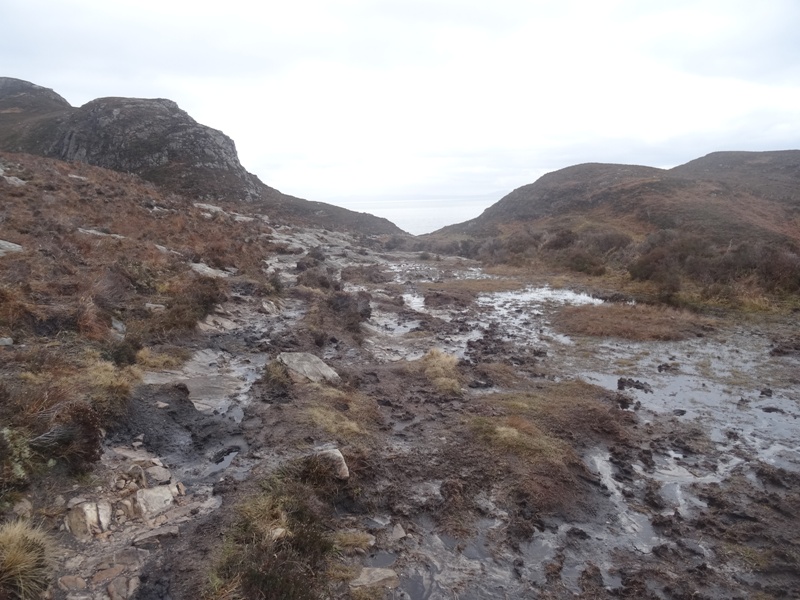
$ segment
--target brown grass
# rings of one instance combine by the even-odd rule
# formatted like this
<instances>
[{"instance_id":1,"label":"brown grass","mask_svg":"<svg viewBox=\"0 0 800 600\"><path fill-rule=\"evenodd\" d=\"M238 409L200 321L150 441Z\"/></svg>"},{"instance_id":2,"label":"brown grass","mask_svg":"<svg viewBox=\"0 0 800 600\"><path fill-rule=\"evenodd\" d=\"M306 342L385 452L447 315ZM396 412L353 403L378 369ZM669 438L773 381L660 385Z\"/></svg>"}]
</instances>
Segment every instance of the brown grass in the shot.
<instances>
[{"instance_id":1,"label":"brown grass","mask_svg":"<svg viewBox=\"0 0 800 600\"><path fill-rule=\"evenodd\" d=\"M513 514L521 506L528 506L537 512L559 512L566 515L581 502L584 479L589 476L579 454L580 450L600 442L615 443L623 441L626 435L623 425L629 419L628 415L614 408L613 403L607 400L608 391L579 381L565 382L543 382L535 391L488 395L474 408L478 414L492 414L498 416L478 416L468 419L468 433L488 450L492 463L492 480L504 482L504 494ZM524 512L511 518L524 534L532 528L531 519Z\"/></svg>"},{"instance_id":2,"label":"brown grass","mask_svg":"<svg viewBox=\"0 0 800 600\"><path fill-rule=\"evenodd\" d=\"M554 320L554 324L562 331L568 334L602 337L616 337L637 341L656 340L663 341L687 339L703 329L712 325L712 320L689 312L660 306L616 304L603 304L601 305L579 306L563 308Z\"/></svg>"},{"instance_id":3,"label":"brown grass","mask_svg":"<svg viewBox=\"0 0 800 600\"><path fill-rule=\"evenodd\" d=\"M304 414L314 426L322 429L340 441L351 441L358 438L368 438L376 427L382 423L381 413L375 401L369 397L354 391L344 391L328 386L317 384L306 384L297 393L305 399L300 401L305 405Z\"/></svg>"},{"instance_id":4,"label":"brown grass","mask_svg":"<svg viewBox=\"0 0 800 600\"><path fill-rule=\"evenodd\" d=\"M407 363L406 368L407 372L413 374L422 374L433 387L438 394L445 396L460 396L463 392L462 386L463 377L458 368L458 359L454 356L445 353L438 349L432 349L419 360Z\"/></svg>"}]
</instances>

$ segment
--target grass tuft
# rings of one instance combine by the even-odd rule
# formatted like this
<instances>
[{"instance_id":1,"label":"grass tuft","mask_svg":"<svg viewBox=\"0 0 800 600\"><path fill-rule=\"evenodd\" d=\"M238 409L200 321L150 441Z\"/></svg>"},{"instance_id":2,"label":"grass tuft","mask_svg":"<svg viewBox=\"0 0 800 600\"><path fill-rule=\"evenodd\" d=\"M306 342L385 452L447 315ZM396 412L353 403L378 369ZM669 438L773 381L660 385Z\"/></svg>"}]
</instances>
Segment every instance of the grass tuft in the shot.
<instances>
[{"instance_id":1,"label":"grass tuft","mask_svg":"<svg viewBox=\"0 0 800 600\"><path fill-rule=\"evenodd\" d=\"M49 586L52 570L53 546L48 536L41 530L23 521L16 521L0 525L0 598L23 600L40 598Z\"/></svg>"}]
</instances>

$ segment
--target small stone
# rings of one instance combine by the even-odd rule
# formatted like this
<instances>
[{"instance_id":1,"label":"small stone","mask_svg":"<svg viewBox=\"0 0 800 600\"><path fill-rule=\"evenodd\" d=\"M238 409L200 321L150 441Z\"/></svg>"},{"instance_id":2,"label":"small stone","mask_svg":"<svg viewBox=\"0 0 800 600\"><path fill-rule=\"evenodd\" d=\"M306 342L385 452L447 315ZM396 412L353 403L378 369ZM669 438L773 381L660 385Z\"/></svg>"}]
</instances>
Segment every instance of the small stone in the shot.
<instances>
[{"instance_id":1,"label":"small stone","mask_svg":"<svg viewBox=\"0 0 800 600\"><path fill-rule=\"evenodd\" d=\"M399 579L396 572L392 569L380 568L374 568L364 567L357 578L350 582L350 587L354 588L380 586L388 588L396 588L399 584Z\"/></svg>"},{"instance_id":2,"label":"small stone","mask_svg":"<svg viewBox=\"0 0 800 600\"><path fill-rule=\"evenodd\" d=\"M147 481L149 485L159 485L167 483L170 481L172 476L169 470L161 466L152 466L145 470Z\"/></svg>"},{"instance_id":3,"label":"small stone","mask_svg":"<svg viewBox=\"0 0 800 600\"><path fill-rule=\"evenodd\" d=\"M394 542L398 541L406 537L406 533L402 526L399 523L394 525L390 537L390 541Z\"/></svg>"},{"instance_id":4,"label":"small stone","mask_svg":"<svg viewBox=\"0 0 800 600\"><path fill-rule=\"evenodd\" d=\"M30 500L26 498L16 503L13 507L12 511L18 518L23 519L28 519L32 516L33 510L33 506Z\"/></svg>"},{"instance_id":5,"label":"small stone","mask_svg":"<svg viewBox=\"0 0 800 600\"><path fill-rule=\"evenodd\" d=\"M164 409L169 407L170 405L167 403L161 401L157 401L159 402L156 402L156 408L159 409Z\"/></svg>"},{"instance_id":6,"label":"small stone","mask_svg":"<svg viewBox=\"0 0 800 600\"><path fill-rule=\"evenodd\" d=\"M120 511L118 512L123 512L124 516L128 518L131 518L135 516L135 509L132 501L128 499L123 499L118 504Z\"/></svg>"},{"instance_id":7,"label":"small stone","mask_svg":"<svg viewBox=\"0 0 800 600\"><path fill-rule=\"evenodd\" d=\"M131 444L133 448L137 449L143 446L143 442L139 441L135 441Z\"/></svg>"},{"instance_id":8,"label":"small stone","mask_svg":"<svg viewBox=\"0 0 800 600\"><path fill-rule=\"evenodd\" d=\"M153 542L157 542L162 537L179 537L179 528L176 526L171 526L169 527L162 527L142 534L138 536L133 540L133 544L137 546Z\"/></svg>"},{"instance_id":9,"label":"small stone","mask_svg":"<svg viewBox=\"0 0 800 600\"><path fill-rule=\"evenodd\" d=\"M108 587L107 590L111 600L126 600L128 597L128 582L126 578L122 577L118 577L111 582Z\"/></svg>"},{"instance_id":10,"label":"small stone","mask_svg":"<svg viewBox=\"0 0 800 600\"><path fill-rule=\"evenodd\" d=\"M89 502L85 502L75 506L67 513L65 520L65 524L67 528L73 535L79 539L88 539L94 534L102 531L98 517L97 505Z\"/></svg>"},{"instance_id":11,"label":"small stone","mask_svg":"<svg viewBox=\"0 0 800 600\"><path fill-rule=\"evenodd\" d=\"M162 312L166 310L166 306L162 304L150 303L146 303L145 306L146 309L152 312Z\"/></svg>"},{"instance_id":12,"label":"small stone","mask_svg":"<svg viewBox=\"0 0 800 600\"><path fill-rule=\"evenodd\" d=\"M144 561L148 556L149 552L145 550L129 547L114 553L114 560L115 564L138 567L142 565Z\"/></svg>"},{"instance_id":13,"label":"small stone","mask_svg":"<svg viewBox=\"0 0 800 600\"><path fill-rule=\"evenodd\" d=\"M12 338L6 337L0 337L0 346L12 346L14 343Z\"/></svg>"},{"instance_id":14,"label":"small stone","mask_svg":"<svg viewBox=\"0 0 800 600\"><path fill-rule=\"evenodd\" d=\"M58 587L64 591L77 591L86 589L87 585L84 579L78 576L73 575L70 575L59 578L58 582Z\"/></svg>"},{"instance_id":15,"label":"small stone","mask_svg":"<svg viewBox=\"0 0 800 600\"><path fill-rule=\"evenodd\" d=\"M118 565L99 571L92 577L92 585L99 585L107 583L116 578L124 572L125 568L123 565Z\"/></svg>"}]
</instances>

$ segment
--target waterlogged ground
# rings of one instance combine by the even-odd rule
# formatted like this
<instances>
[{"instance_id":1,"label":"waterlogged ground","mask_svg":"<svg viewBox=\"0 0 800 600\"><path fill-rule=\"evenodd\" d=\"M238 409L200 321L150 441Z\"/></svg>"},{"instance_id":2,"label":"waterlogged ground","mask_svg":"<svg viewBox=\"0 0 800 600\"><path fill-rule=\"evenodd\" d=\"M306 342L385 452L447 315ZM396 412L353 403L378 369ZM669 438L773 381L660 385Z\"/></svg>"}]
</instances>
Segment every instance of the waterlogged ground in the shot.
<instances>
[{"instance_id":1,"label":"waterlogged ground","mask_svg":"<svg viewBox=\"0 0 800 600\"><path fill-rule=\"evenodd\" d=\"M322 247L327 271L334 279L351 266L376 268L384 276L344 282L344 291L370 293L371 314L356 337L304 335L310 292L290 294L277 303L239 294L203 323L190 360L178 369L149 373L137 396L130 424L110 439L118 447L143 438L144 449L159 457L205 508L180 522L180 535L163 540L142 566L141 585L131 598L196 598L219 548L231 507L256 487L255 482L294 458L339 446L345 456L359 455L359 466L351 470L362 500L336 505L336 528L368 533L373 542L347 559L355 571L386 576L363 597L403 599L554 598L800 598L800 384L800 358L770 354L787 323L734 323L723 320L687 341L641 342L564 335L552 323L564 306L601 304L591 293L492 277L473 264L453 259L423 261L413 255L375 253L336 233L296 230L280 235L298 252L271 258L266 267L279 270L289 290L299 279L294 265L309 249ZM599 433L576 411L574 428L558 413L560 432L581 464L568 495L558 498L559 481L515 501L515 485L541 476L518 466L509 470L490 447L469 441L470 423L506 416L496 398L505 393L543 394L583 383L595 385L616 423ZM368 436L347 439L313 425L303 406L322 389L300 384L284 398L258 383L266 365L281 352L309 351L322 358L348 381L347 393L376 400L379 426ZM408 365L435 348L460 359L461 394L437 395ZM346 581L332 588L333 597L348 598L354 593ZM159 413L159 402L177 407L176 394L189 399L177 410ZM72 598L104 597L102 590Z\"/></svg>"}]
</instances>

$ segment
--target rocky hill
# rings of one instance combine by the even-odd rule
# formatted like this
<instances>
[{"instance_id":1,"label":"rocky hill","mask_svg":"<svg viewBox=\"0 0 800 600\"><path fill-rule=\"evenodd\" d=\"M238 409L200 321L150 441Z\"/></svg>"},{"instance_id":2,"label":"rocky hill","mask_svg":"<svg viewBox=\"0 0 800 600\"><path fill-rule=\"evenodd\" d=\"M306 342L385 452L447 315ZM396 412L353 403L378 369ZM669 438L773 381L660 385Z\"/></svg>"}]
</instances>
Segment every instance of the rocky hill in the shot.
<instances>
[{"instance_id":1,"label":"rocky hill","mask_svg":"<svg viewBox=\"0 0 800 600\"><path fill-rule=\"evenodd\" d=\"M718 152L669 170L630 165L584 164L549 173L535 182L514 190L475 219L439 230L428 238L431 247L460 252L489 262L522 265L537 261L576 271L602 276L609 269L627 270L634 279L657 282L665 290L675 290L688 281L706 294L719 294L722 287L747 280L768 291L797 292L800 288L800 151L772 152Z\"/></svg>"},{"instance_id":2,"label":"rocky hill","mask_svg":"<svg viewBox=\"0 0 800 600\"><path fill-rule=\"evenodd\" d=\"M401 233L400 229L384 219L318 202L312 202L286 195L264 184L240 164L234 142L222 132L198 123L173 101L164 99L101 98L75 108L52 90L18 79L0 78L0 150L29 153L69 161L78 161L127 173L134 173L169 190L195 199L216 202L249 202L262 204L270 217L373 234Z\"/></svg>"}]
</instances>

